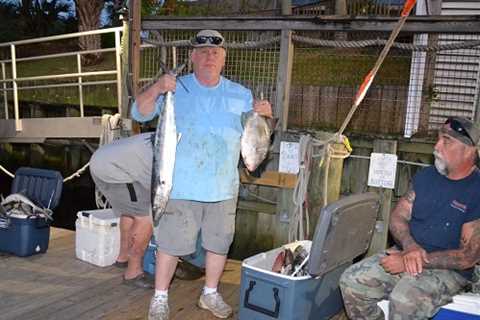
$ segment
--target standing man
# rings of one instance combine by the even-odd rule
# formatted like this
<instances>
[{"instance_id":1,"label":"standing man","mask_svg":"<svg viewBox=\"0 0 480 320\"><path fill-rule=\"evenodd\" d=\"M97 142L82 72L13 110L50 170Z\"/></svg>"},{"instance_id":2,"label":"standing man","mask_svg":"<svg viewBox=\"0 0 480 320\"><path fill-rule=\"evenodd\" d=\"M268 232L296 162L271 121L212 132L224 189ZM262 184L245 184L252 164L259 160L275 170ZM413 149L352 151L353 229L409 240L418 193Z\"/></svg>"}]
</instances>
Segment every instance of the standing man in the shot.
<instances>
[{"instance_id":1,"label":"standing man","mask_svg":"<svg viewBox=\"0 0 480 320\"><path fill-rule=\"evenodd\" d=\"M237 167L240 151L240 140L242 132L241 114L253 109L260 114L268 117L272 116L271 105L266 101L254 101L250 90L221 76L226 57L225 42L223 36L216 30L201 30L192 41L191 61L193 65L193 73L180 78L181 85L177 85L176 78L167 74L163 76L153 85L137 97L132 113L134 118L147 121L159 114L163 99L163 94L169 91L175 91L175 114L177 130L181 136L177 146L172 192L165 211L154 231L157 247L155 283L155 293L151 301L148 318L152 320L167 320L169 315L168 298L168 289L178 261L178 257L190 254L195 251L195 246L198 233L201 229L202 246L206 251L206 274L205 285L198 301L198 307L211 311L218 318L228 318L232 313L232 308L224 302L217 289L226 261L227 254L233 238L235 226L235 217L239 180Z\"/></svg>"},{"instance_id":2,"label":"standing man","mask_svg":"<svg viewBox=\"0 0 480 320\"><path fill-rule=\"evenodd\" d=\"M478 125L464 118L452 117L441 127L434 150L435 166L424 169L414 176L412 187L401 199L391 214L390 231L398 246L390 249L385 253L374 255L352 266L345 271L340 280L340 285L347 313L351 319L383 319L383 315L376 303L384 298L389 300L389 319L425 319L433 317L441 306L451 301L451 297L466 287L472 279L473 267L480 259L480 171L475 165L478 157L477 148L480 137L480 129Z\"/></svg>"}]
</instances>

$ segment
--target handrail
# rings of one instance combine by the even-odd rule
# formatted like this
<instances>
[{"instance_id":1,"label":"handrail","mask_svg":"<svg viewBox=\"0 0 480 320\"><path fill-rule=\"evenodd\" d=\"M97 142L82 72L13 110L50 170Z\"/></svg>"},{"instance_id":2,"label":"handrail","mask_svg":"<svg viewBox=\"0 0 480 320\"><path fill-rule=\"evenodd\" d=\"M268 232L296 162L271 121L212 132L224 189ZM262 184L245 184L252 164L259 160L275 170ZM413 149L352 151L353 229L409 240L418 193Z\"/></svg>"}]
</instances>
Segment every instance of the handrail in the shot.
<instances>
[{"instance_id":1,"label":"handrail","mask_svg":"<svg viewBox=\"0 0 480 320\"><path fill-rule=\"evenodd\" d=\"M65 78L74 77L89 76L108 75L115 74L118 72L115 70L109 70L105 71L100 71L86 72L70 73L54 75L44 76L19 77L13 78L8 78L4 80L0 80L0 83L5 82L10 82L14 81L18 82L25 81L46 80L53 79Z\"/></svg>"},{"instance_id":2,"label":"handrail","mask_svg":"<svg viewBox=\"0 0 480 320\"><path fill-rule=\"evenodd\" d=\"M1 67L0 90L3 94L5 119L9 119L8 101L7 92L13 91L14 114L16 131L22 131L22 123L20 118L19 105L19 98L18 94L20 90L31 89L69 87L78 86L80 117L84 117L84 99L83 87L88 86L104 84L116 84L116 91L118 112L122 112L121 107L122 95L121 48L121 34L123 31L123 27L110 28L45 37L17 41L5 43L0 43L0 49L5 48L10 48L10 59L0 60ZM87 50L16 58L16 47L22 45L38 43L94 35L102 34L114 32L115 40L115 47L92 50ZM49 75L43 75L23 77L17 77L17 66L19 62L67 57L76 56L76 66L77 72ZM98 53L103 53L106 52L115 52L115 69L109 70L83 72L81 64L81 56L85 54ZM67 82L38 85L31 85L21 86L20 83L30 81L60 79L77 78L76 82L72 83ZM111 80L93 81L85 81L85 78L93 76L103 76L106 75L111 75L115 78ZM11 78L7 78L6 65L11 68L10 74ZM11 86L6 85L11 82Z\"/></svg>"},{"instance_id":3,"label":"handrail","mask_svg":"<svg viewBox=\"0 0 480 320\"><path fill-rule=\"evenodd\" d=\"M85 36L115 32L120 32L124 29L121 27L115 27L111 28L108 28L96 30L79 32L60 35L51 36L32 39L22 40L17 41L0 43L0 47L4 47L12 45L16 46L21 45L42 42L60 40Z\"/></svg>"},{"instance_id":4,"label":"handrail","mask_svg":"<svg viewBox=\"0 0 480 320\"><path fill-rule=\"evenodd\" d=\"M17 58L16 61L19 62L38 60L44 59L57 58L62 57L75 56L78 54L102 53L107 52L114 52L116 48L103 48L105 49L88 50L80 51L76 51L63 53L53 54L43 55L31 57ZM10 63L12 59L6 59L4 60L0 60L0 63Z\"/></svg>"}]
</instances>

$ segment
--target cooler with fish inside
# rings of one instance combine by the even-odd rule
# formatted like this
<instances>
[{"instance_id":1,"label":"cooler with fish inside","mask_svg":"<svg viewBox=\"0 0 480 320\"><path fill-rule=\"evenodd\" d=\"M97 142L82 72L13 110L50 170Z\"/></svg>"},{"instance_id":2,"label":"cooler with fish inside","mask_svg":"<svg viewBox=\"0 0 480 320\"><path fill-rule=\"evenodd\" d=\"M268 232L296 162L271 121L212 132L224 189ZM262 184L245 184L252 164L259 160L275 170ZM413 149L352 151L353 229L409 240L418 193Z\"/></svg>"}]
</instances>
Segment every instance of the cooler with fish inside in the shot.
<instances>
[{"instance_id":1,"label":"cooler with fish inside","mask_svg":"<svg viewBox=\"0 0 480 320\"><path fill-rule=\"evenodd\" d=\"M34 254L47 252L50 234L50 224L52 220L52 210L56 208L60 201L63 185L63 179L59 171L34 168L22 167L15 172L15 176L11 188L11 194L2 200L0 207L0 252L10 253L19 256L29 256Z\"/></svg>"},{"instance_id":2,"label":"cooler with fish inside","mask_svg":"<svg viewBox=\"0 0 480 320\"><path fill-rule=\"evenodd\" d=\"M343 308L343 304L338 282L341 275L346 268L352 264L353 259L366 252L373 234L379 206L379 199L376 193L366 193L345 197L329 205L321 210L312 241L307 240L294 242L272 250L258 254L244 260L242 266L239 320L268 320L272 319L291 320L309 320L328 319L335 315Z\"/></svg>"}]
</instances>

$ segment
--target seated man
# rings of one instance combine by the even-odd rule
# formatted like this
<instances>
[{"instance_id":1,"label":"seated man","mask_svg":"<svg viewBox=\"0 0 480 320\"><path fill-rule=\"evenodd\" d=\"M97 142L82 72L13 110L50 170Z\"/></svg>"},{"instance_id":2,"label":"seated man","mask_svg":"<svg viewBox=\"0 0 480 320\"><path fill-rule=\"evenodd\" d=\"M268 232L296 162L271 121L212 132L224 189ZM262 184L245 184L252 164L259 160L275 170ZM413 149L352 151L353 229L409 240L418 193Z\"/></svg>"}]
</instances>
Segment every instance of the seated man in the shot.
<instances>
[{"instance_id":1,"label":"seated man","mask_svg":"<svg viewBox=\"0 0 480 320\"><path fill-rule=\"evenodd\" d=\"M383 314L377 304L378 300L389 299L389 319L426 319L434 316L441 306L451 301L451 297L458 293L470 283L474 266L480 259L480 170L475 166L478 156L476 147L480 139L480 127L466 119L454 117L447 120L440 130L437 143L434 148L435 166L423 169L413 177L412 187L400 200L391 215L390 231L398 246L390 249L383 253L372 256L348 268L341 277L340 284L347 314L352 319L383 319Z\"/></svg>"}]
</instances>

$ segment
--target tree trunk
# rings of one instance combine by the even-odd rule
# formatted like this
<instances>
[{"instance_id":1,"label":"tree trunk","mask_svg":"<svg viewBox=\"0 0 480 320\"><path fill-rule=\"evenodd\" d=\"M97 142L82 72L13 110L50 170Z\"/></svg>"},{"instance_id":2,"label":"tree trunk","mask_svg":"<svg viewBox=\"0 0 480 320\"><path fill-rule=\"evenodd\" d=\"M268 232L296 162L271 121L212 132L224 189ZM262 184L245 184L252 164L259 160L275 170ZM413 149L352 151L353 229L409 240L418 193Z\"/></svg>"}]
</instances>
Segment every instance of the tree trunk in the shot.
<instances>
[{"instance_id":1,"label":"tree trunk","mask_svg":"<svg viewBox=\"0 0 480 320\"><path fill-rule=\"evenodd\" d=\"M96 0L77 0L76 2L77 14L79 26L79 32L94 30L97 30L100 26L100 13L104 6L104 1ZM84 36L79 38L79 47L81 51L90 50L101 49L101 35L92 35L90 36ZM83 65L93 65L101 61L102 57L101 53L88 53L81 56Z\"/></svg>"}]
</instances>

